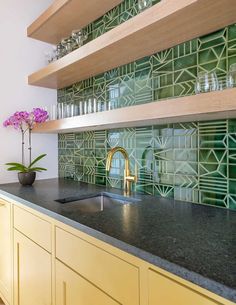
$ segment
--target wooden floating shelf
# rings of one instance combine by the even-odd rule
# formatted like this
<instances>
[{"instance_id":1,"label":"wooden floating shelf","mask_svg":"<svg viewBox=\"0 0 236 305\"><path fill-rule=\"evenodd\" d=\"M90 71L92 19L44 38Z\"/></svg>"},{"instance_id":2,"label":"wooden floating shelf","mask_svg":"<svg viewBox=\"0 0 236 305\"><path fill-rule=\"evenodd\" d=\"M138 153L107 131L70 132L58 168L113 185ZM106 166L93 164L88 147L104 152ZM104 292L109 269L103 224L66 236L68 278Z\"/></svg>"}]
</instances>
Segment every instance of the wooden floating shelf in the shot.
<instances>
[{"instance_id":1,"label":"wooden floating shelf","mask_svg":"<svg viewBox=\"0 0 236 305\"><path fill-rule=\"evenodd\" d=\"M230 118L236 118L236 89L228 89L226 90L185 97L154 102L117 109L109 111L101 112L53 121L49 121L36 126L33 131L35 133L64 133L90 131L97 130L112 129L130 127L137 127L170 123L183 122L199 121Z\"/></svg>"},{"instance_id":2,"label":"wooden floating shelf","mask_svg":"<svg viewBox=\"0 0 236 305\"><path fill-rule=\"evenodd\" d=\"M28 81L30 85L38 86L56 89L64 88L77 82L99 74L109 70L129 63L133 61L177 45L184 42L209 33L236 22L236 0L162 0L161 2L143 12L78 49L30 76Z\"/></svg>"},{"instance_id":3,"label":"wooden floating shelf","mask_svg":"<svg viewBox=\"0 0 236 305\"><path fill-rule=\"evenodd\" d=\"M80 29L91 23L123 1L124 0L59 0L55 0L51 6L34 22L28 27L27 31L28 37L34 38L39 40L53 44L59 43L63 37L67 37L71 35L72 30Z\"/></svg>"}]
</instances>

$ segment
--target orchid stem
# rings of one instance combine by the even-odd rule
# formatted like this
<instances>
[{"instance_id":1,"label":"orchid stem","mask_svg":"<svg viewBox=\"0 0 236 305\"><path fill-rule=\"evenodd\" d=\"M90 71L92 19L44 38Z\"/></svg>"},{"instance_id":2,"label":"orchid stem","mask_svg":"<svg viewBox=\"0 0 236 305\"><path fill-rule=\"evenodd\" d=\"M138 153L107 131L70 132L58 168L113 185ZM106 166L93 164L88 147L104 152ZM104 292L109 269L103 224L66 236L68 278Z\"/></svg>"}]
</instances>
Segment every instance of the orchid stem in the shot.
<instances>
[{"instance_id":1,"label":"orchid stem","mask_svg":"<svg viewBox=\"0 0 236 305\"><path fill-rule=\"evenodd\" d=\"M29 148L28 146L29 152L29 164L31 164L32 160L32 142L31 138L32 134L32 130L33 129L29 128Z\"/></svg>"},{"instance_id":2,"label":"orchid stem","mask_svg":"<svg viewBox=\"0 0 236 305\"><path fill-rule=\"evenodd\" d=\"M24 150L25 141L24 143L24 135L25 133L23 129L21 129L22 137L22 164L25 165L25 161Z\"/></svg>"}]
</instances>

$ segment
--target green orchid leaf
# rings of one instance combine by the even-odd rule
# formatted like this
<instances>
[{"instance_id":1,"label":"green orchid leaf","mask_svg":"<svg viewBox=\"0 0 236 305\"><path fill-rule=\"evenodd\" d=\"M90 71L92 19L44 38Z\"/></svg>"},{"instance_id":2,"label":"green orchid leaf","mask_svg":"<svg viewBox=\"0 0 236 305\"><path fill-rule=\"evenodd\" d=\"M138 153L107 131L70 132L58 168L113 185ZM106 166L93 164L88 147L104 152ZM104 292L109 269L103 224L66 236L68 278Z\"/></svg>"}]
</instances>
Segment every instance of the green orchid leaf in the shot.
<instances>
[{"instance_id":1,"label":"green orchid leaf","mask_svg":"<svg viewBox=\"0 0 236 305\"><path fill-rule=\"evenodd\" d=\"M37 158L32 161L28 168L30 169L33 165L39 161L47 155L48 154L43 154L37 157Z\"/></svg>"},{"instance_id":2,"label":"green orchid leaf","mask_svg":"<svg viewBox=\"0 0 236 305\"><path fill-rule=\"evenodd\" d=\"M6 170L11 171L20 171L21 173L21 169L18 167L11 167Z\"/></svg>"},{"instance_id":3,"label":"green orchid leaf","mask_svg":"<svg viewBox=\"0 0 236 305\"><path fill-rule=\"evenodd\" d=\"M45 168L40 167L37 167L33 168L29 168L28 171L31 172L35 171L36 172L47 171L47 169Z\"/></svg>"},{"instance_id":4,"label":"green orchid leaf","mask_svg":"<svg viewBox=\"0 0 236 305\"><path fill-rule=\"evenodd\" d=\"M27 170L27 169L23 164L17 163L6 163L6 165L12 167L17 168L17 170L22 171L23 171L23 172Z\"/></svg>"}]
</instances>

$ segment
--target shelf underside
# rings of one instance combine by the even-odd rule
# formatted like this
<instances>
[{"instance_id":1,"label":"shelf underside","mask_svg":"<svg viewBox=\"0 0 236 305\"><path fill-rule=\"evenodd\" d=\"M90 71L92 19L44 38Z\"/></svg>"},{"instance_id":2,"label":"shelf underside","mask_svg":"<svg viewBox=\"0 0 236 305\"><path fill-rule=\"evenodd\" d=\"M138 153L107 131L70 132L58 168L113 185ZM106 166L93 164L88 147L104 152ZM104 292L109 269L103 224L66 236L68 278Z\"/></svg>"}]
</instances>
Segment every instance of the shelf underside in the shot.
<instances>
[{"instance_id":1,"label":"shelf underside","mask_svg":"<svg viewBox=\"0 0 236 305\"><path fill-rule=\"evenodd\" d=\"M112 129L130 127L136 127L180 122L187 122L231 118L236 117L236 89L227 89L227 90L180 98L154 102L107 111L69 118L53 121L49 121L45 123L37 125L34 130L35 133L63 133L78 132L94 130Z\"/></svg>"},{"instance_id":2,"label":"shelf underside","mask_svg":"<svg viewBox=\"0 0 236 305\"><path fill-rule=\"evenodd\" d=\"M110 70L144 57L169 48L184 42L222 28L228 25L236 22L236 0L163 0L149 9L122 24L62 58L37 72L29 76L29 84L32 85L56 89L67 87L77 82Z\"/></svg>"},{"instance_id":3,"label":"shelf underside","mask_svg":"<svg viewBox=\"0 0 236 305\"><path fill-rule=\"evenodd\" d=\"M56 0L37 20L28 27L27 31L28 37L34 38L39 40L53 44L56 44L60 42L62 38L67 37L71 35L72 30L80 29L91 23L123 1L124 0L86 0L88 1L80 0Z\"/></svg>"}]
</instances>

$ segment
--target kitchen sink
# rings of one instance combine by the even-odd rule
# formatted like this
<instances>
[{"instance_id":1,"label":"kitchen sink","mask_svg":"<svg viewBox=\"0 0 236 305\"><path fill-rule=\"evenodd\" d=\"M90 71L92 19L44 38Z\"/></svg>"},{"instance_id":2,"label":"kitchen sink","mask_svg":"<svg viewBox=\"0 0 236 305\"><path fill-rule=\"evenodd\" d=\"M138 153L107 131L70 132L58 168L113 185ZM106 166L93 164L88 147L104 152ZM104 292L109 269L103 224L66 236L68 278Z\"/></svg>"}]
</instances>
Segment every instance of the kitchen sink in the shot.
<instances>
[{"instance_id":1,"label":"kitchen sink","mask_svg":"<svg viewBox=\"0 0 236 305\"><path fill-rule=\"evenodd\" d=\"M87 195L75 197L71 197L55 200L55 201L60 203L64 205L68 208L78 209L83 212L91 213L104 211L106 209L114 207L120 205L132 204L141 200L135 198L122 196L120 195L104 192L100 192L102 193L99 193Z\"/></svg>"}]
</instances>

